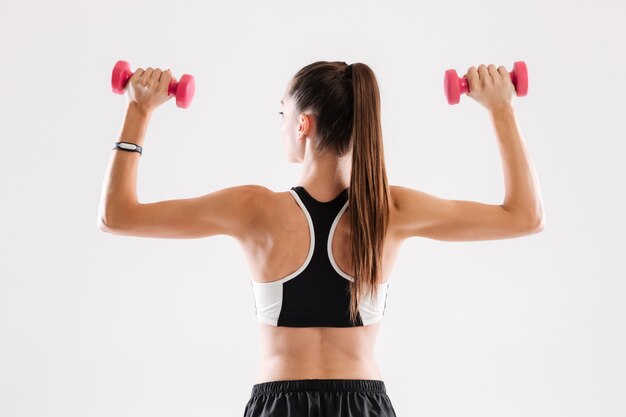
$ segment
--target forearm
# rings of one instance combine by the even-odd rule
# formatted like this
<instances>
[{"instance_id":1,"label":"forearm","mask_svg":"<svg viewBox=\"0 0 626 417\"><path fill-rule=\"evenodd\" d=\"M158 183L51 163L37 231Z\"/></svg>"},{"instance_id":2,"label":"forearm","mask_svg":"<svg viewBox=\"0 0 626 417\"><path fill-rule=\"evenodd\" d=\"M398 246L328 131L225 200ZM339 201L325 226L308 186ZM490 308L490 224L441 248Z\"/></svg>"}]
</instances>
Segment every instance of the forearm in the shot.
<instances>
[{"instance_id":1,"label":"forearm","mask_svg":"<svg viewBox=\"0 0 626 417\"><path fill-rule=\"evenodd\" d=\"M141 155L136 152L130 152L113 149L111 152L101 194L99 214L104 223L110 225L115 222L115 217L126 212L139 203L136 190L138 165ZM143 147L146 132L151 114L140 110L128 104L125 114L121 130L117 140L134 143Z\"/></svg>"},{"instance_id":2,"label":"forearm","mask_svg":"<svg viewBox=\"0 0 626 417\"><path fill-rule=\"evenodd\" d=\"M513 107L510 106L489 112L490 117L495 129L502 161L505 184L505 197L502 206L508 211L527 219L532 222L537 222L543 218L543 209L539 184L531 157L520 132Z\"/></svg>"}]
</instances>

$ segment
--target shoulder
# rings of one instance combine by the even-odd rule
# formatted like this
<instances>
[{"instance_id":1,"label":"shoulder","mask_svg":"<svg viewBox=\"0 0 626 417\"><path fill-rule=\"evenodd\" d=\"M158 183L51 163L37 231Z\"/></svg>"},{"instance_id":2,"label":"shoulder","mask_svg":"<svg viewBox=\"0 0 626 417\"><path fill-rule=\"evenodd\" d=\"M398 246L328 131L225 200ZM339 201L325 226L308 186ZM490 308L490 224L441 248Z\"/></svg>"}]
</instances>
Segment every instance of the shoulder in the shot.
<instances>
[{"instance_id":1,"label":"shoulder","mask_svg":"<svg viewBox=\"0 0 626 417\"><path fill-rule=\"evenodd\" d=\"M390 200L390 206L395 210L398 208L399 204L398 204L402 197L404 187L397 185L389 185L391 199Z\"/></svg>"},{"instance_id":2,"label":"shoulder","mask_svg":"<svg viewBox=\"0 0 626 417\"><path fill-rule=\"evenodd\" d=\"M276 203L281 192L276 192L265 186L254 184L246 184L238 187L242 204L248 212L248 217L252 220L252 224L250 226L258 225L258 222L267 219L267 214L275 210Z\"/></svg>"},{"instance_id":3,"label":"shoulder","mask_svg":"<svg viewBox=\"0 0 626 417\"><path fill-rule=\"evenodd\" d=\"M265 186L254 184L246 184L229 187L219 190L208 195L207 197L211 197L211 208L207 208L206 213L212 213L213 218L217 212L221 222L224 224L225 234L229 234L239 239L244 237L249 236L251 228L258 227L265 219L264 212L273 199L274 192Z\"/></svg>"},{"instance_id":4,"label":"shoulder","mask_svg":"<svg viewBox=\"0 0 626 417\"><path fill-rule=\"evenodd\" d=\"M261 185L255 184L244 184L246 185L241 185L237 187L240 191L242 193L246 195L251 198L261 198L268 197L274 194L274 191L273 191L267 187Z\"/></svg>"},{"instance_id":5,"label":"shoulder","mask_svg":"<svg viewBox=\"0 0 626 417\"><path fill-rule=\"evenodd\" d=\"M390 185L390 215L389 232L400 240L406 238L406 231L407 225L413 221L415 216L419 216L420 211L418 208L424 205L428 194L412 188L398 185Z\"/></svg>"},{"instance_id":6,"label":"shoulder","mask_svg":"<svg viewBox=\"0 0 626 417\"><path fill-rule=\"evenodd\" d=\"M240 200L244 206L251 210L257 210L266 206L272 202L275 198L276 193L267 187L255 184L245 184L237 187Z\"/></svg>"},{"instance_id":7,"label":"shoulder","mask_svg":"<svg viewBox=\"0 0 626 417\"><path fill-rule=\"evenodd\" d=\"M406 205L409 201L413 202L417 199L424 195L418 190L411 188L403 186L397 185L390 185L391 204L395 210L399 210L402 208L406 207Z\"/></svg>"}]
</instances>

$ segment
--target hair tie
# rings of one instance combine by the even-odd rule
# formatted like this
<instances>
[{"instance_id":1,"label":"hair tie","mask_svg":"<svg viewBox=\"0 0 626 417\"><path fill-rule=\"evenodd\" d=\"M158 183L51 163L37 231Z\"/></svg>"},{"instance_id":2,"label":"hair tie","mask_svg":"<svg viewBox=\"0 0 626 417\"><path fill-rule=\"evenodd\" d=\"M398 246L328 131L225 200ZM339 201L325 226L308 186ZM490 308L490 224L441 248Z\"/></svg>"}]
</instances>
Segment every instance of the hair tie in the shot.
<instances>
[{"instance_id":1,"label":"hair tie","mask_svg":"<svg viewBox=\"0 0 626 417\"><path fill-rule=\"evenodd\" d=\"M350 64L345 67L344 71L347 77L350 78L352 77L353 64Z\"/></svg>"}]
</instances>

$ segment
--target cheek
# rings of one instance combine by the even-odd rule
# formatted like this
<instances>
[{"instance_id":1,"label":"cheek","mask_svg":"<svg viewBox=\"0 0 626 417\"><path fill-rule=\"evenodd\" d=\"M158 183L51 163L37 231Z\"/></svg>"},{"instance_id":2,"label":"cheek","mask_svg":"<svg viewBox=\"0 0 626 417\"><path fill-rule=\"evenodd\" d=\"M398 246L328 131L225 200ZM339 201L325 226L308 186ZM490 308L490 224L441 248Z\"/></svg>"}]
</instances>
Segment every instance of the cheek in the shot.
<instances>
[{"instance_id":1,"label":"cheek","mask_svg":"<svg viewBox=\"0 0 626 417\"><path fill-rule=\"evenodd\" d=\"M280 126L281 131L283 135L283 136L288 137L290 133L290 125L288 120L287 119L283 119Z\"/></svg>"},{"instance_id":2,"label":"cheek","mask_svg":"<svg viewBox=\"0 0 626 417\"><path fill-rule=\"evenodd\" d=\"M288 131L284 123L280 125L280 134L283 145L288 147L290 142L289 137Z\"/></svg>"}]
</instances>

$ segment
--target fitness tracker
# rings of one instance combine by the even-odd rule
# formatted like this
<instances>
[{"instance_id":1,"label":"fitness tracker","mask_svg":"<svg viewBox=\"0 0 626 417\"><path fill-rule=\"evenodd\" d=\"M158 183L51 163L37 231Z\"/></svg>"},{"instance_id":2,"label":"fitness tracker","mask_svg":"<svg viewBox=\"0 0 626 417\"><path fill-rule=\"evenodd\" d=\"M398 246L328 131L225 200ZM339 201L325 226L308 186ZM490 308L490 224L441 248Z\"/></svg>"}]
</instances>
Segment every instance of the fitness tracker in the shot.
<instances>
[{"instance_id":1,"label":"fitness tracker","mask_svg":"<svg viewBox=\"0 0 626 417\"><path fill-rule=\"evenodd\" d=\"M118 149L125 150L123 151L138 152L141 156L143 148L140 146L132 143L126 142L116 142L114 147L113 150Z\"/></svg>"}]
</instances>

